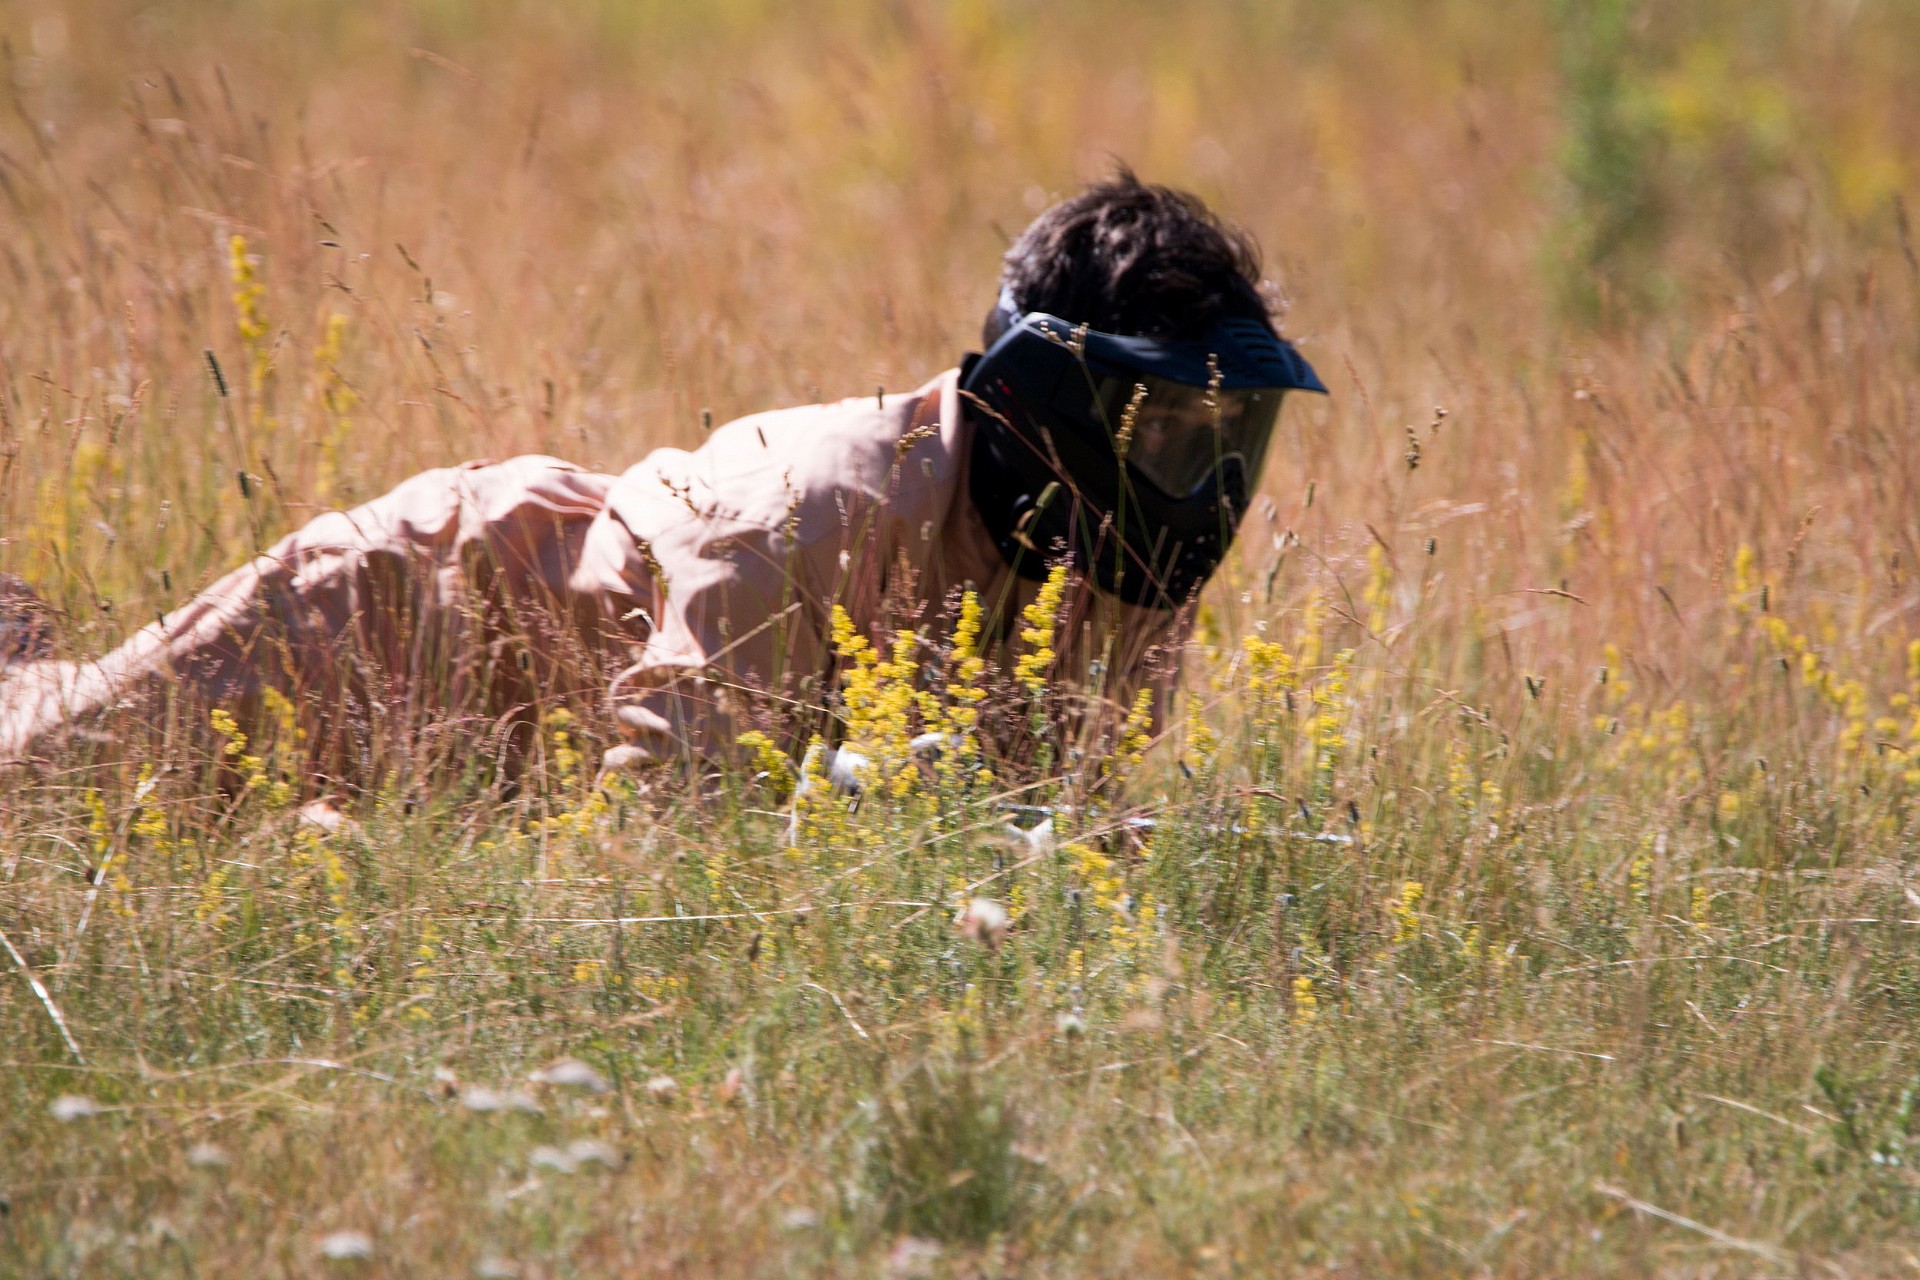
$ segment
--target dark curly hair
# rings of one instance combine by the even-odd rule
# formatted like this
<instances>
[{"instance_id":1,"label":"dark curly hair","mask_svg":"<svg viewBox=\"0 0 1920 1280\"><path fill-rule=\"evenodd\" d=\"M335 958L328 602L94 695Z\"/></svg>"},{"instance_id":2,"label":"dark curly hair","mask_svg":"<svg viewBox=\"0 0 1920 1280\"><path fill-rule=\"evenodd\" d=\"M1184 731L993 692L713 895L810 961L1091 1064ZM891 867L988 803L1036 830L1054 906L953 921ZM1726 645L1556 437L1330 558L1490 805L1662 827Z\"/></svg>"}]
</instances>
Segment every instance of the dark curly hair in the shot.
<instances>
[{"instance_id":1,"label":"dark curly hair","mask_svg":"<svg viewBox=\"0 0 1920 1280\"><path fill-rule=\"evenodd\" d=\"M1021 311L1042 311L1103 332L1175 340L1197 337L1217 319L1248 316L1272 324L1260 287L1262 272L1258 248L1248 232L1224 222L1192 194L1141 181L1124 166L1112 176L1047 209L1019 237L1004 257L1002 281ZM998 310L987 321L985 337L989 346L1004 329Z\"/></svg>"}]
</instances>

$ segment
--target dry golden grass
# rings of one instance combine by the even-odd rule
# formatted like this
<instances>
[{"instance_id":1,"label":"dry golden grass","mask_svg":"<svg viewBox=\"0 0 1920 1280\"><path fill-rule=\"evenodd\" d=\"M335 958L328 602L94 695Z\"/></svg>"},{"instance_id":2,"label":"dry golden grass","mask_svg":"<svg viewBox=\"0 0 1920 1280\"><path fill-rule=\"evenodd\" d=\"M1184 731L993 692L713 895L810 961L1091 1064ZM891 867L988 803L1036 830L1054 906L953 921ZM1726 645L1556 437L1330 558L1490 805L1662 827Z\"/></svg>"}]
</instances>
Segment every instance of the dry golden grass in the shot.
<instances>
[{"instance_id":1,"label":"dry golden grass","mask_svg":"<svg viewBox=\"0 0 1920 1280\"><path fill-rule=\"evenodd\" d=\"M1907 212L1920 197L1920 22L1902 5L1711 4L1627 16L1471 5L586 4L428 3L380 14L297 0L230 8L23 0L0 13L8 97L0 106L0 555L66 612L65 644L94 653L311 511L371 496L422 465L540 450L609 470L742 411L918 384L972 342L1005 240L1043 203L1119 160L1202 194L1258 235L1290 306L1284 323L1336 392L1292 408L1240 555L1208 599L1183 722L1104 811L1068 778L1041 791L1080 804L1060 851L1006 849L986 796L915 796L824 814L791 853L766 783L737 778L704 802L592 801L556 726L546 774L511 803L465 791L365 796L356 831L317 836L263 786L228 813L201 776L55 770L0 799L0 1055L0 1274L446 1273L511 1259L526 1274L1905 1274L1914 1268L1920 797L1920 269ZM954 931L955 906L985 892L1014 911L997 948ZM606 1094L525 1081L563 1053L607 1075ZM1160 822L1145 853L1097 838L1129 813Z\"/></svg>"}]
</instances>

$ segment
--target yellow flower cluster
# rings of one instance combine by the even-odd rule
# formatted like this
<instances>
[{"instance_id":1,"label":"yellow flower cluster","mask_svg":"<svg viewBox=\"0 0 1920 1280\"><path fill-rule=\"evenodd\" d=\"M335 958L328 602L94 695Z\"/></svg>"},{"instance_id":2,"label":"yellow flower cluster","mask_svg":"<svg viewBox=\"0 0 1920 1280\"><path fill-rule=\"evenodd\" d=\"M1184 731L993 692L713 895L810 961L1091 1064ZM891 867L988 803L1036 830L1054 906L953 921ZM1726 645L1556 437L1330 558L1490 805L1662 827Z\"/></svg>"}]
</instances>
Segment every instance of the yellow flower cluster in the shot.
<instances>
[{"instance_id":1,"label":"yellow flower cluster","mask_svg":"<svg viewBox=\"0 0 1920 1280\"><path fill-rule=\"evenodd\" d=\"M1599 699L1600 710L1593 716L1592 725L1596 732L1612 734L1618 727L1619 722L1616 714L1628 700L1634 687L1624 673L1622 652L1616 644L1608 642L1602 647L1602 663L1597 677L1602 690Z\"/></svg>"},{"instance_id":2,"label":"yellow flower cluster","mask_svg":"<svg viewBox=\"0 0 1920 1280\"><path fill-rule=\"evenodd\" d=\"M359 402L357 394L341 377L338 369L344 354L348 317L335 311L329 314L324 326L321 340L314 350L313 356L323 407L333 414L345 414Z\"/></svg>"},{"instance_id":3,"label":"yellow flower cluster","mask_svg":"<svg viewBox=\"0 0 1920 1280\"><path fill-rule=\"evenodd\" d=\"M1728 593L1729 604L1735 613L1743 615L1751 613L1754 607L1756 593L1760 591L1762 584L1757 571L1757 557L1751 545L1742 542L1735 553Z\"/></svg>"},{"instance_id":4,"label":"yellow flower cluster","mask_svg":"<svg viewBox=\"0 0 1920 1280\"><path fill-rule=\"evenodd\" d=\"M828 750L822 737L816 733L811 738L801 762L802 781L796 790L788 856L797 860L806 857L802 845L828 851L845 848L851 834L848 810L833 792L829 775Z\"/></svg>"},{"instance_id":5,"label":"yellow flower cluster","mask_svg":"<svg viewBox=\"0 0 1920 1280\"><path fill-rule=\"evenodd\" d=\"M321 458L317 486L322 502L332 498L344 468L343 461L352 430L351 412L358 403L358 395L339 372L344 353L348 317L336 311L328 315L321 340L313 352L314 381L323 415L331 424L321 443Z\"/></svg>"},{"instance_id":6,"label":"yellow flower cluster","mask_svg":"<svg viewBox=\"0 0 1920 1280\"><path fill-rule=\"evenodd\" d=\"M1468 750L1463 740L1455 739L1449 745L1448 778L1448 794L1455 804L1464 809L1470 808L1474 805L1473 777Z\"/></svg>"},{"instance_id":7,"label":"yellow flower cluster","mask_svg":"<svg viewBox=\"0 0 1920 1280\"><path fill-rule=\"evenodd\" d=\"M263 710L275 732L270 754L272 764L271 779L267 786L267 801L272 807L283 808L290 805L296 793L292 779L299 773L298 747L307 739L306 731L299 726L296 708L291 700L277 689L270 686L262 691Z\"/></svg>"},{"instance_id":8,"label":"yellow flower cluster","mask_svg":"<svg viewBox=\"0 0 1920 1280\"><path fill-rule=\"evenodd\" d=\"M1417 881L1405 881L1402 886L1399 896L1388 903L1387 909L1395 924L1395 944L1403 944L1417 937L1420 931L1418 907L1425 894L1425 885Z\"/></svg>"},{"instance_id":9,"label":"yellow flower cluster","mask_svg":"<svg viewBox=\"0 0 1920 1280\"><path fill-rule=\"evenodd\" d=\"M577 985L591 984L604 968L606 963L603 959L582 959L575 963L571 972L572 981Z\"/></svg>"},{"instance_id":10,"label":"yellow flower cluster","mask_svg":"<svg viewBox=\"0 0 1920 1280\"><path fill-rule=\"evenodd\" d=\"M245 236L235 233L229 239L229 267L234 290L232 297L236 312L239 335L250 351L267 334L269 327L263 311L266 290L257 277L257 271Z\"/></svg>"},{"instance_id":11,"label":"yellow flower cluster","mask_svg":"<svg viewBox=\"0 0 1920 1280\"><path fill-rule=\"evenodd\" d=\"M1136 692L1133 704L1122 726L1117 752L1119 759L1127 768L1137 768L1143 763L1146 750L1151 743L1153 691L1150 687L1143 687Z\"/></svg>"},{"instance_id":12,"label":"yellow flower cluster","mask_svg":"<svg viewBox=\"0 0 1920 1280\"><path fill-rule=\"evenodd\" d=\"M432 979L435 975L434 965L437 958L437 944L439 937L432 921L429 917L423 921L421 939L415 950L415 962L410 971L410 976L413 980L423 982Z\"/></svg>"},{"instance_id":13,"label":"yellow flower cluster","mask_svg":"<svg viewBox=\"0 0 1920 1280\"><path fill-rule=\"evenodd\" d=\"M432 987L437 974L435 966L438 955L439 935L430 917L423 920L420 940L414 951L415 962L410 970L410 980L427 988L407 1004L406 1015L409 1021L420 1023L432 1021L431 999L434 993Z\"/></svg>"},{"instance_id":14,"label":"yellow flower cluster","mask_svg":"<svg viewBox=\"0 0 1920 1280\"><path fill-rule=\"evenodd\" d=\"M131 833L162 854L170 852L171 848L168 838L169 826L164 812L150 799L155 786L155 772L152 763L142 764L136 783L135 797L140 806L130 829Z\"/></svg>"},{"instance_id":15,"label":"yellow flower cluster","mask_svg":"<svg viewBox=\"0 0 1920 1280\"><path fill-rule=\"evenodd\" d=\"M638 974L631 978L630 989L657 1006L669 1003L685 993L686 987L684 979L678 975L660 975Z\"/></svg>"},{"instance_id":16,"label":"yellow flower cluster","mask_svg":"<svg viewBox=\"0 0 1920 1280\"><path fill-rule=\"evenodd\" d=\"M1302 1029L1311 1026L1318 1017L1318 1002L1312 979L1304 974L1294 976L1292 983L1293 1010L1292 1018L1295 1028Z\"/></svg>"},{"instance_id":17,"label":"yellow flower cluster","mask_svg":"<svg viewBox=\"0 0 1920 1280\"><path fill-rule=\"evenodd\" d=\"M1313 588L1303 604L1298 632L1299 640L1297 660L1295 666L1296 671L1303 673L1310 671L1319 665L1322 653L1321 629L1326 619L1327 611L1319 589Z\"/></svg>"},{"instance_id":18,"label":"yellow flower cluster","mask_svg":"<svg viewBox=\"0 0 1920 1280\"><path fill-rule=\"evenodd\" d=\"M1567 476L1560 494L1562 521L1572 521L1586 510L1590 493L1591 472L1587 454L1587 433L1581 430L1576 433L1576 445L1569 451Z\"/></svg>"},{"instance_id":19,"label":"yellow flower cluster","mask_svg":"<svg viewBox=\"0 0 1920 1280\"><path fill-rule=\"evenodd\" d=\"M897 631L886 657L858 632L844 606L835 604L831 615L831 637L835 652L847 665L842 678L842 692L847 712L849 743L872 759L871 767L894 795L903 797L911 790L917 777L910 754L911 716L917 705L914 690L917 667L913 659L917 641L912 631Z\"/></svg>"},{"instance_id":20,"label":"yellow flower cluster","mask_svg":"<svg viewBox=\"0 0 1920 1280\"><path fill-rule=\"evenodd\" d=\"M1113 860L1088 845L1076 841L1063 846L1062 851L1070 858L1083 884L1092 896L1094 906L1100 911L1111 911L1125 900L1125 881L1113 872Z\"/></svg>"},{"instance_id":21,"label":"yellow flower cluster","mask_svg":"<svg viewBox=\"0 0 1920 1280\"><path fill-rule=\"evenodd\" d=\"M1476 924L1468 927L1461 941L1460 955L1463 959L1473 960L1485 957L1494 973L1499 975L1506 969L1509 957L1506 951L1484 937L1480 926Z\"/></svg>"},{"instance_id":22,"label":"yellow flower cluster","mask_svg":"<svg viewBox=\"0 0 1920 1280\"><path fill-rule=\"evenodd\" d=\"M1770 614L1760 621L1761 630L1778 654L1798 667L1803 685L1821 695L1841 717L1842 725L1837 746L1843 757L1856 757L1864 751L1869 730L1869 694L1862 681L1848 678L1823 661L1805 634L1794 631L1782 618ZM1904 762L1920 742L1920 716L1916 716L1907 733L1906 747L1896 748L1895 763ZM1889 738L1899 730L1898 722L1887 716L1874 726ZM1913 703L1912 695L1896 695L1892 702L1895 709L1904 710ZM1920 770L1908 770L1910 783L1920 783ZM1910 671L1910 686L1920 690L1920 680L1914 680ZM1913 665L1913 648L1909 648L1909 666Z\"/></svg>"},{"instance_id":23,"label":"yellow flower cluster","mask_svg":"<svg viewBox=\"0 0 1920 1280\"><path fill-rule=\"evenodd\" d=\"M250 791L266 787L269 781L265 762L259 755L248 754L249 738L229 712L222 708L214 708L209 715L210 724L222 741L221 754L232 762L239 772L245 788Z\"/></svg>"},{"instance_id":24,"label":"yellow flower cluster","mask_svg":"<svg viewBox=\"0 0 1920 1280\"><path fill-rule=\"evenodd\" d=\"M736 739L736 745L746 752L755 774L764 775L773 790L784 797L791 789L796 775L792 763L767 734L756 729L740 734Z\"/></svg>"},{"instance_id":25,"label":"yellow flower cluster","mask_svg":"<svg viewBox=\"0 0 1920 1280\"><path fill-rule=\"evenodd\" d=\"M569 832L579 837L591 834L595 822L609 810L610 803L606 789L596 788L576 806L542 820L542 825L550 830Z\"/></svg>"},{"instance_id":26,"label":"yellow flower cluster","mask_svg":"<svg viewBox=\"0 0 1920 1280\"><path fill-rule=\"evenodd\" d=\"M1308 725L1310 737L1314 747L1317 770L1324 774L1332 772L1339 753L1346 744L1343 728L1344 719L1347 709L1346 697L1354 651L1347 648L1338 653L1328 674L1315 688L1313 697L1314 709Z\"/></svg>"},{"instance_id":27,"label":"yellow flower cluster","mask_svg":"<svg viewBox=\"0 0 1920 1280\"><path fill-rule=\"evenodd\" d=\"M82 435L74 445L70 463L66 469L48 468L39 483L32 521L25 539L26 546L43 549L49 560L43 571L50 576L70 573L65 557L86 528L91 504L105 500L100 488L117 489L125 473L124 451L112 450L106 442Z\"/></svg>"},{"instance_id":28,"label":"yellow flower cluster","mask_svg":"<svg viewBox=\"0 0 1920 1280\"><path fill-rule=\"evenodd\" d=\"M567 707L554 707L544 718L549 730L552 748L551 756L555 772L562 785L571 785L578 776L581 754L574 744L569 728L575 721L572 713Z\"/></svg>"},{"instance_id":29,"label":"yellow flower cluster","mask_svg":"<svg viewBox=\"0 0 1920 1280\"><path fill-rule=\"evenodd\" d=\"M1637 899L1644 901L1650 897L1656 845L1655 837L1649 834L1642 837L1634 859L1628 868L1628 891Z\"/></svg>"},{"instance_id":30,"label":"yellow flower cluster","mask_svg":"<svg viewBox=\"0 0 1920 1280\"><path fill-rule=\"evenodd\" d=\"M233 764L247 793L258 793L269 807L280 810L289 806L295 797L295 778L298 774L298 745L306 740L305 731L298 726L295 705L280 691L270 687L262 691L262 709L275 736L267 756L250 752L251 740L229 711L217 707L209 713L209 723L221 741L220 754Z\"/></svg>"},{"instance_id":31,"label":"yellow flower cluster","mask_svg":"<svg viewBox=\"0 0 1920 1280\"><path fill-rule=\"evenodd\" d=\"M1006 906L1009 919L1017 922L1027 915L1031 905L1030 897L1025 884L1015 884L1008 895Z\"/></svg>"},{"instance_id":32,"label":"yellow flower cluster","mask_svg":"<svg viewBox=\"0 0 1920 1280\"><path fill-rule=\"evenodd\" d=\"M352 986L352 974L347 965L347 957L352 954L356 923L350 908L350 877L337 851L325 842L316 841L314 850L319 860L329 903L334 913L328 925L334 940L335 963L332 976L336 986L344 989Z\"/></svg>"},{"instance_id":33,"label":"yellow flower cluster","mask_svg":"<svg viewBox=\"0 0 1920 1280\"><path fill-rule=\"evenodd\" d=\"M1618 750L1623 757L1641 756L1632 766L1662 772L1679 787L1692 787L1702 779L1700 762L1692 741L1691 729L1697 712L1684 701L1678 701L1663 710L1649 711L1637 702L1623 709L1621 721L1632 729L1621 734Z\"/></svg>"},{"instance_id":34,"label":"yellow flower cluster","mask_svg":"<svg viewBox=\"0 0 1920 1280\"><path fill-rule=\"evenodd\" d=\"M1298 670L1291 656L1280 642L1265 639L1256 634L1248 634L1242 643L1248 661L1247 691L1257 704L1265 704L1282 698L1298 686Z\"/></svg>"},{"instance_id":35,"label":"yellow flower cluster","mask_svg":"<svg viewBox=\"0 0 1920 1280\"><path fill-rule=\"evenodd\" d=\"M195 922L216 929L226 925L228 918L225 912L225 889L230 876L229 867L223 863L214 868L203 883L193 914Z\"/></svg>"},{"instance_id":36,"label":"yellow flower cluster","mask_svg":"<svg viewBox=\"0 0 1920 1280\"><path fill-rule=\"evenodd\" d=\"M1068 575L1063 565L1054 565L1032 602L1022 611L1021 639L1027 650L1016 660L1015 677L1030 694L1038 695L1046 688L1048 676L1057 656L1054 646L1055 633Z\"/></svg>"},{"instance_id":37,"label":"yellow flower cluster","mask_svg":"<svg viewBox=\"0 0 1920 1280\"><path fill-rule=\"evenodd\" d=\"M132 914L130 899L132 885L125 872L127 856L115 856L110 818L104 798L95 790L88 790L84 797L89 814L89 840L97 877L115 892L109 905L118 915L127 916Z\"/></svg>"},{"instance_id":38,"label":"yellow flower cluster","mask_svg":"<svg viewBox=\"0 0 1920 1280\"><path fill-rule=\"evenodd\" d=\"M96 864L103 862L111 853L111 827L105 800L97 790L88 789L84 797L89 816L88 830L91 849Z\"/></svg>"},{"instance_id":39,"label":"yellow flower cluster","mask_svg":"<svg viewBox=\"0 0 1920 1280\"><path fill-rule=\"evenodd\" d=\"M1392 566L1384 547L1377 542L1368 545L1368 581L1364 595L1364 602L1368 610L1368 630L1377 636L1386 630L1392 598Z\"/></svg>"},{"instance_id":40,"label":"yellow flower cluster","mask_svg":"<svg viewBox=\"0 0 1920 1280\"><path fill-rule=\"evenodd\" d=\"M263 395L272 372L273 344L267 339L271 327L264 310L266 291L259 279L254 257L244 236L235 233L229 240L229 262L237 329L247 357L249 389L252 395L251 420L256 428L270 427L274 423L267 415Z\"/></svg>"},{"instance_id":41,"label":"yellow flower cluster","mask_svg":"<svg viewBox=\"0 0 1920 1280\"><path fill-rule=\"evenodd\" d=\"M1111 916L1111 937L1115 953L1124 960L1135 957L1151 935L1158 912L1150 896L1144 894L1131 901L1124 878L1116 868L1114 860L1089 845L1079 842L1071 842L1062 846L1062 851L1069 859L1095 910Z\"/></svg>"},{"instance_id":42,"label":"yellow flower cluster","mask_svg":"<svg viewBox=\"0 0 1920 1280\"><path fill-rule=\"evenodd\" d=\"M979 704L985 697L986 662L980 651L983 609L976 593L968 589L963 595L953 638L945 715L948 731L960 739L956 754L962 759L970 758L978 751L974 736L979 718Z\"/></svg>"},{"instance_id":43,"label":"yellow flower cluster","mask_svg":"<svg viewBox=\"0 0 1920 1280\"><path fill-rule=\"evenodd\" d=\"M1205 722L1202 705L1198 701L1189 699L1184 733L1185 743L1182 759L1189 769L1197 771L1206 769L1213 763L1219 747L1219 735Z\"/></svg>"},{"instance_id":44,"label":"yellow flower cluster","mask_svg":"<svg viewBox=\"0 0 1920 1280\"><path fill-rule=\"evenodd\" d=\"M561 790L574 789L581 779L582 753L575 744L570 729L575 722L574 714L565 707L555 707L543 718L549 730L553 771ZM542 819L537 825L548 830L566 832L579 836L590 834L596 821L611 808L607 786L595 786L578 804Z\"/></svg>"}]
</instances>

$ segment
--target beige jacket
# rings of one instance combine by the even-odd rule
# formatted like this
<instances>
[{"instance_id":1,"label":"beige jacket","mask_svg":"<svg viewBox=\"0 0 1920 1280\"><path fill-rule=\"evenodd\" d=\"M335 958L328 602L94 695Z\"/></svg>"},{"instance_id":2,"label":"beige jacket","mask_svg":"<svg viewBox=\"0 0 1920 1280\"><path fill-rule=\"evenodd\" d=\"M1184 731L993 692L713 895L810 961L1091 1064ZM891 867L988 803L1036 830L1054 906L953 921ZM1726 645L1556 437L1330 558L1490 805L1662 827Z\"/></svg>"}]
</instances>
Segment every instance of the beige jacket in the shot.
<instances>
[{"instance_id":1,"label":"beige jacket","mask_svg":"<svg viewBox=\"0 0 1920 1280\"><path fill-rule=\"evenodd\" d=\"M763 413L719 427L698 450L659 449L615 479L540 456L429 471L355 510L324 514L99 660L16 665L0 684L0 759L18 758L64 727L122 704L156 727L169 689L197 724L214 704L257 726L271 709L270 688L291 700L325 772L356 774L387 731L435 735L454 752L524 750L540 703L605 691L629 748L621 759L709 757L729 749L748 705L771 700L816 706L833 674L828 619L836 601L867 632L918 627L937 637L960 588L972 585L990 610L989 635L1005 640L1036 588L1007 570L968 496L969 427L952 370L915 392ZM1061 672L1100 675L1099 695L1126 703L1144 680L1168 688L1184 626L1181 615L1129 607L1087 589L1069 593Z\"/></svg>"}]
</instances>

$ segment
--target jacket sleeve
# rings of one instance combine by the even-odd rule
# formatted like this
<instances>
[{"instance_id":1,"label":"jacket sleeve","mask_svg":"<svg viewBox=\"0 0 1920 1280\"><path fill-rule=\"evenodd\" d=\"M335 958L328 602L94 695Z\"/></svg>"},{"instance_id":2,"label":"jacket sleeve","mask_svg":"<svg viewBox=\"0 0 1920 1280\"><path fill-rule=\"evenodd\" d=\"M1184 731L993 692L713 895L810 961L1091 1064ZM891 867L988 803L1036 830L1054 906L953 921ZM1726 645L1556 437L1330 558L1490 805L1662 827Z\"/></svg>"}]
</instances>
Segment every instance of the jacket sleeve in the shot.
<instances>
[{"instance_id":1,"label":"jacket sleeve","mask_svg":"<svg viewBox=\"0 0 1920 1280\"><path fill-rule=\"evenodd\" d=\"M611 681L617 723L631 751L609 763L670 759L688 762L729 755L756 699L803 696L815 691L824 662L823 638L795 576L764 562L776 559L778 550L763 536L740 540L734 549L693 561L660 587L652 633L637 659Z\"/></svg>"},{"instance_id":2,"label":"jacket sleeve","mask_svg":"<svg viewBox=\"0 0 1920 1280\"><path fill-rule=\"evenodd\" d=\"M631 634L644 636L629 665L612 677L609 692L623 744L605 753L608 768L632 768L660 760L692 764L731 753L757 699L817 698L825 664L824 613L792 528L699 506L671 483L672 475L640 476L630 473L588 538L578 583L600 594Z\"/></svg>"}]
</instances>

